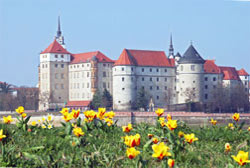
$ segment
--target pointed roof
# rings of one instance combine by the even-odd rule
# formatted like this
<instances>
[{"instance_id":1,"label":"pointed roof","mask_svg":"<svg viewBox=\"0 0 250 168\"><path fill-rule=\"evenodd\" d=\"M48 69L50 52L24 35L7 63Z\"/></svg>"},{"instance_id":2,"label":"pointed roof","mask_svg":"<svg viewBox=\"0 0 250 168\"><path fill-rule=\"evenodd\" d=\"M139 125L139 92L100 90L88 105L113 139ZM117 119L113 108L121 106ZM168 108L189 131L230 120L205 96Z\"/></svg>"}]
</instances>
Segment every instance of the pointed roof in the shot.
<instances>
[{"instance_id":1,"label":"pointed roof","mask_svg":"<svg viewBox=\"0 0 250 168\"><path fill-rule=\"evenodd\" d=\"M189 47L180 59L178 63L181 64L190 64L188 63L202 64L206 62L204 60L197 51L192 44Z\"/></svg>"},{"instance_id":2,"label":"pointed roof","mask_svg":"<svg viewBox=\"0 0 250 168\"><path fill-rule=\"evenodd\" d=\"M220 67L222 66L219 67L223 74L223 80L240 80L240 79L236 70L234 67Z\"/></svg>"},{"instance_id":3,"label":"pointed roof","mask_svg":"<svg viewBox=\"0 0 250 168\"><path fill-rule=\"evenodd\" d=\"M249 76L249 75L243 68L237 71L237 72L239 76Z\"/></svg>"},{"instance_id":4,"label":"pointed roof","mask_svg":"<svg viewBox=\"0 0 250 168\"><path fill-rule=\"evenodd\" d=\"M151 66L170 67L174 67L175 65L174 59L172 60L167 58L164 51L156 51L142 50L138 50L124 49L119 58L115 63L114 65L116 66L120 65L139 66Z\"/></svg>"},{"instance_id":5,"label":"pointed roof","mask_svg":"<svg viewBox=\"0 0 250 168\"><path fill-rule=\"evenodd\" d=\"M56 39L42 52L41 53L41 54L48 53L53 53L68 54L72 54L70 53L59 44L56 40Z\"/></svg>"},{"instance_id":6,"label":"pointed roof","mask_svg":"<svg viewBox=\"0 0 250 168\"><path fill-rule=\"evenodd\" d=\"M99 62L106 63L104 62L109 63L113 63L114 61L109 58L99 51L95 51L93 52L82 53L76 54L72 54L72 61L69 63L73 64L80 63L88 62L92 59L96 59Z\"/></svg>"},{"instance_id":7,"label":"pointed roof","mask_svg":"<svg viewBox=\"0 0 250 168\"><path fill-rule=\"evenodd\" d=\"M177 54L176 53L175 57L181 57L180 53L178 51Z\"/></svg>"},{"instance_id":8,"label":"pointed roof","mask_svg":"<svg viewBox=\"0 0 250 168\"><path fill-rule=\"evenodd\" d=\"M58 24L57 37L60 37L62 33L61 31L60 22L60 16L58 16Z\"/></svg>"},{"instance_id":9,"label":"pointed roof","mask_svg":"<svg viewBox=\"0 0 250 168\"><path fill-rule=\"evenodd\" d=\"M206 60L204 64L204 69L205 73L214 74L220 74L221 72L220 68L215 64L215 60Z\"/></svg>"}]
</instances>

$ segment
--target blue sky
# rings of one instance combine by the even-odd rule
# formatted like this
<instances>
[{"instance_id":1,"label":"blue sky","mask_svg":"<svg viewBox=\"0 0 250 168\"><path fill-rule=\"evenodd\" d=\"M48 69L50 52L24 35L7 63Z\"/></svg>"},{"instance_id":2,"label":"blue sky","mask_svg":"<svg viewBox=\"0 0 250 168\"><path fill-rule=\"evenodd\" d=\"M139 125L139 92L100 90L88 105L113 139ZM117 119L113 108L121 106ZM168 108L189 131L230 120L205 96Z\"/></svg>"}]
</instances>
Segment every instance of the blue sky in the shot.
<instances>
[{"instance_id":1,"label":"blue sky","mask_svg":"<svg viewBox=\"0 0 250 168\"><path fill-rule=\"evenodd\" d=\"M237 69L244 68L250 73L250 2L223 0L130 0L123 1L119 0L22 0L0 0L0 81L5 81L20 86L20 85L35 86L38 80L39 53L47 47L53 40L56 33L57 25L57 18L60 13L61 19L62 29L66 45L68 50L73 53L78 53L99 50L112 59L117 59L124 48L137 49L162 50L168 51L170 33L172 32L175 51L177 51L183 54L192 40L195 47L204 59L215 59L217 65L230 66L236 67Z\"/></svg>"}]
</instances>

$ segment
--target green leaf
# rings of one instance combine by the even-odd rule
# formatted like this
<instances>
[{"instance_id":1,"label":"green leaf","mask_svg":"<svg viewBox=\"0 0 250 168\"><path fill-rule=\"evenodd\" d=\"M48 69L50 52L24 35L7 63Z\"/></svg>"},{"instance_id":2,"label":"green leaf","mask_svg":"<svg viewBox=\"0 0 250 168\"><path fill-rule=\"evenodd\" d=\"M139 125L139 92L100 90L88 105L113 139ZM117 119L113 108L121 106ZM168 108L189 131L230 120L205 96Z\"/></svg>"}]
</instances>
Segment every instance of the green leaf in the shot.
<instances>
[{"instance_id":1,"label":"green leaf","mask_svg":"<svg viewBox=\"0 0 250 168\"><path fill-rule=\"evenodd\" d=\"M27 124L31 117L32 116L28 116L25 120L24 123Z\"/></svg>"},{"instance_id":2,"label":"green leaf","mask_svg":"<svg viewBox=\"0 0 250 168\"><path fill-rule=\"evenodd\" d=\"M152 142L152 138L151 140L147 141L145 145L143 147L143 151L146 151Z\"/></svg>"}]
</instances>

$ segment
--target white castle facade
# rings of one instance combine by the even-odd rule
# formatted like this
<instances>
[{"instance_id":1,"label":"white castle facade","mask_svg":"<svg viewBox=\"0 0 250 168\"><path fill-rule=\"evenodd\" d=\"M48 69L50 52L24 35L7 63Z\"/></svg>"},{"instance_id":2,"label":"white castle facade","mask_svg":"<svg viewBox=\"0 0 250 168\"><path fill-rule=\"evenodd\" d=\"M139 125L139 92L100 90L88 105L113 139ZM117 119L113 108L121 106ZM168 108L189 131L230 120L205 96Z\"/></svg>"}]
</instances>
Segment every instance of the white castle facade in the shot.
<instances>
[{"instance_id":1,"label":"white castle facade","mask_svg":"<svg viewBox=\"0 0 250 168\"><path fill-rule=\"evenodd\" d=\"M214 60L205 60L201 57L192 44L181 57L180 53L174 54L174 50L171 37L169 52L168 56L162 51L136 50L124 49L117 60L112 60L99 51L75 54L70 53L66 50L63 36L60 27L60 22L59 20L57 35L52 43L44 51L40 53L39 78L39 89L40 93L39 110L58 109L66 106L72 108L84 108L88 107L97 89L102 92L105 88L113 95L113 108L116 110L126 110L131 109L136 100L138 90L142 88L146 91L148 97L156 107L164 107L167 105L186 103L188 101L205 103L210 102L213 98L212 94L220 83L225 86L234 87L240 85L244 85L246 94L249 94L249 74L243 69L238 71L233 67L221 67L216 65Z\"/></svg>"}]
</instances>

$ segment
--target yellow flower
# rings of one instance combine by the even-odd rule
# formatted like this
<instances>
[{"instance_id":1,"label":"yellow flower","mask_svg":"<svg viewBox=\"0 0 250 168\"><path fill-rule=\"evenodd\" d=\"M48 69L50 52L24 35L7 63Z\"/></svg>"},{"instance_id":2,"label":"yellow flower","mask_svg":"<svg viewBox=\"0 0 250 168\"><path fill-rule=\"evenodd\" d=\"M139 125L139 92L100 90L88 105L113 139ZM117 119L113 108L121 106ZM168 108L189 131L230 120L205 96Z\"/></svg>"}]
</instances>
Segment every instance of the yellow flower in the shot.
<instances>
[{"instance_id":1,"label":"yellow flower","mask_svg":"<svg viewBox=\"0 0 250 168\"><path fill-rule=\"evenodd\" d=\"M36 126L37 122L36 121L32 121L31 124L32 126Z\"/></svg>"},{"instance_id":2,"label":"yellow flower","mask_svg":"<svg viewBox=\"0 0 250 168\"><path fill-rule=\"evenodd\" d=\"M122 126L123 132L127 132L127 133L131 131L133 128L132 129L132 124L128 124L128 126Z\"/></svg>"},{"instance_id":3,"label":"yellow flower","mask_svg":"<svg viewBox=\"0 0 250 168\"><path fill-rule=\"evenodd\" d=\"M49 124L48 126L48 130L49 129L53 128L53 125Z\"/></svg>"},{"instance_id":4,"label":"yellow flower","mask_svg":"<svg viewBox=\"0 0 250 168\"><path fill-rule=\"evenodd\" d=\"M165 120L165 118L164 117L160 117L158 121L159 121L162 127L164 127L166 125Z\"/></svg>"},{"instance_id":5,"label":"yellow flower","mask_svg":"<svg viewBox=\"0 0 250 168\"><path fill-rule=\"evenodd\" d=\"M231 129L234 129L234 127L233 123L228 123L228 127Z\"/></svg>"},{"instance_id":6,"label":"yellow flower","mask_svg":"<svg viewBox=\"0 0 250 168\"><path fill-rule=\"evenodd\" d=\"M43 123L41 127L44 129L46 128L46 127Z\"/></svg>"},{"instance_id":7,"label":"yellow flower","mask_svg":"<svg viewBox=\"0 0 250 168\"><path fill-rule=\"evenodd\" d=\"M154 144L156 144L160 141L156 138L152 138L154 139L152 140Z\"/></svg>"},{"instance_id":8,"label":"yellow flower","mask_svg":"<svg viewBox=\"0 0 250 168\"><path fill-rule=\"evenodd\" d=\"M69 122L72 118L73 120L73 117L71 113L69 113L67 114L63 116L62 115L62 119L63 119L67 122Z\"/></svg>"},{"instance_id":9,"label":"yellow flower","mask_svg":"<svg viewBox=\"0 0 250 168\"><path fill-rule=\"evenodd\" d=\"M173 168L175 163L176 162L172 159L168 159L168 164L169 168Z\"/></svg>"},{"instance_id":10,"label":"yellow flower","mask_svg":"<svg viewBox=\"0 0 250 168\"><path fill-rule=\"evenodd\" d=\"M109 118L105 118L105 121L109 127L110 126L113 124L113 120Z\"/></svg>"},{"instance_id":11,"label":"yellow flower","mask_svg":"<svg viewBox=\"0 0 250 168\"><path fill-rule=\"evenodd\" d=\"M68 108L64 108L59 112L62 113L64 115L66 115L68 112L69 114L69 112Z\"/></svg>"},{"instance_id":12,"label":"yellow flower","mask_svg":"<svg viewBox=\"0 0 250 168\"><path fill-rule=\"evenodd\" d=\"M210 122L212 125L216 125L217 123L217 121L215 119L214 121L212 117Z\"/></svg>"},{"instance_id":13,"label":"yellow flower","mask_svg":"<svg viewBox=\"0 0 250 168\"><path fill-rule=\"evenodd\" d=\"M3 129L1 129L0 132L0 141L3 141L1 140L7 136L5 135L3 135Z\"/></svg>"},{"instance_id":14,"label":"yellow flower","mask_svg":"<svg viewBox=\"0 0 250 168\"><path fill-rule=\"evenodd\" d=\"M155 112L158 116L162 116L164 112L164 109L158 108Z\"/></svg>"},{"instance_id":15,"label":"yellow flower","mask_svg":"<svg viewBox=\"0 0 250 168\"><path fill-rule=\"evenodd\" d=\"M152 134L148 134L148 138L150 139L155 135Z\"/></svg>"},{"instance_id":16,"label":"yellow flower","mask_svg":"<svg viewBox=\"0 0 250 168\"><path fill-rule=\"evenodd\" d=\"M104 115L106 111L106 108L98 108L98 110L97 117L101 120L105 119L104 118Z\"/></svg>"},{"instance_id":17,"label":"yellow flower","mask_svg":"<svg viewBox=\"0 0 250 168\"><path fill-rule=\"evenodd\" d=\"M173 130L176 128L177 128L177 120L168 120L166 124L166 125L169 129L170 130L172 131Z\"/></svg>"},{"instance_id":18,"label":"yellow flower","mask_svg":"<svg viewBox=\"0 0 250 168\"><path fill-rule=\"evenodd\" d=\"M85 111L84 114L87 120L87 122L91 122L92 121L96 118L97 114L95 111L91 110L87 111Z\"/></svg>"},{"instance_id":19,"label":"yellow flower","mask_svg":"<svg viewBox=\"0 0 250 168\"><path fill-rule=\"evenodd\" d=\"M195 134L191 133L193 134L186 134L184 135L185 141L189 143L190 144L194 143L193 142L198 140L199 139L195 137Z\"/></svg>"},{"instance_id":20,"label":"yellow flower","mask_svg":"<svg viewBox=\"0 0 250 168\"><path fill-rule=\"evenodd\" d=\"M26 113L22 113L21 115L24 119L27 115Z\"/></svg>"},{"instance_id":21,"label":"yellow flower","mask_svg":"<svg viewBox=\"0 0 250 168\"><path fill-rule=\"evenodd\" d=\"M52 121L53 119L53 115L49 114L48 113L47 120L48 121Z\"/></svg>"},{"instance_id":22,"label":"yellow flower","mask_svg":"<svg viewBox=\"0 0 250 168\"><path fill-rule=\"evenodd\" d=\"M248 131L250 131L250 127L248 127Z\"/></svg>"},{"instance_id":23,"label":"yellow flower","mask_svg":"<svg viewBox=\"0 0 250 168\"><path fill-rule=\"evenodd\" d=\"M73 134L74 132L75 136L79 137L84 135L84 133L80 127L75 127L73 130Z\"/></svg>"},{"instance_id":24,"label":"yellow flower","mask_svg":"<svg viewBox=\"0 0 250 168\"><path fill-rule=\"evenodd\" d=\"M20 114L24 113L24 107L23 106L19 106L16 110L16 112Z\"/></svg>"},{"instance_id":25,"label":"yellow flower","mask_svg":"<svg viewBox=\"0 0 250 168\"><path fill-rule=\"evenodd\" d=\"M112 119L115 115L116 114L112 111L105 113L104 116L105 117Z\"/></svg>"},{"instance_id":26,"label":"yellow flower","mask_svg":"<svg viewBox=\"0 0 250 168\"><path fill-rule=\"evenodd\" d=\"M78 118L80 113L80 109L76 110L72 110L72 113L71 111L72 115L71 113L72 117L75 119L77 119Z\"/></svg>"},{"instance_id":27,"label":"yellow flower","mask_svg":"<svg viewBox=\"0 0 250 168\"><path fill-rule=\"evenodd\" d=\"M238 122L240 118L240 114L239 113L235 113L232 117L236 122Z\"/></svg>"},{"instance_id":28,"label":"yellow flower","mask_svg":"<svg viewBox=\"0 0 250 168\"><path fill-rule=\"evenodd\" d=\"M169 114L167 114L167 120L172 120L172 116Z\"/></svg>"},{"instance_id":29,"label":"yellow flower","mask_svg":"<svg viewBox=\"0 0 250 168\"><path fill-rule=\"evenodd\" d=\"M38 122L40 123L41 121L39 118Z\"/></svg>"},{"instance_id":30,"label":"yellow flower","mask_svg":"<svg viewBox=\"0 0 250 168\"><path fill-rule=\"evenodd\" d=\"M161 160L166 156L171 156L171 154L172 153L168 152L170 148L164 144L164 142L159 143L161 144L156 144L152 145L152 148L154 152L152 156L152 157L159 158L157 159Z\"/></svg>"},{"instance_id":31,"label":"yellow flower","mask_svg":"<svg viewBox=\"0 0 250 168\"><path fill-rule=\"evenodd\" d=\"M42 117L42 121L45 121L47 119L44 117Z\"/></svg>"},{"instance_id":32,"label":"yellow flower","mask_svg":"<svg viewBox=\"0 0 250 168\"><path fill-rule=\"evenodd\" d=\"M132 147L141 145L140 144L140 135L138 134L135 135L133 136L134 135L126 136L124 138L125 141L124 142L127 146Z\"/></svg>"},{"instance_id":33,"label":"yellow flower","mask_svg":"<svg viewBox=\"0 0 250 168\"><path fill-rule=\"evenodd\" d=\"M3 120L5 124L10 124L13 120L11 115L10 115L7 117L3 116Z\"/></svg>"},{"instance_id":34,"label":"yellow flower","mask_svg":"<svg viewBox=\"0 0 250 168\"><path fill-rule=\"evenodd\" d=\"M128 147L126 153L128 158L131 159L135 158L139 153L140 155L140 151L137 150L133 147L129 148Z\"/></svg>"},{"instance_id":35,"label":"yellow flower","mask_svg":"<svg viewBox=\"0 0 250 168\"><path fill-rule=\"evenodd\" d=\"M228 152L231 150L231 147L229 143L226 143L225 146L225 151Z\"/></svg>"},{"instance_id":36,"label":"yellow flower","mask_svg":"<svg viewBox=\"0 0 250 168\"><path fill-rule=\"evenodd\" d=\"M232 157L238 164L242 166L246 164L246 163L250 163L250 160L248 160L248 152L240 151L239 151L237 155L237 156L232 155Z\"/></svg>"},{"instance_id":37,"label":"yellow flower","mask_svg":"<svg viewBox=\"0 0 250 168\"><path fill-rule=\"evenodd\" d=\"M180 131L178 133L179 138L185 137L184 136L184 132Z\"/></svg>"}]
</instances>

